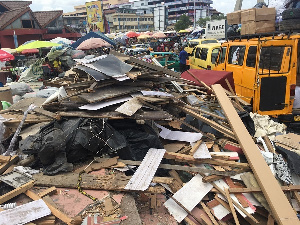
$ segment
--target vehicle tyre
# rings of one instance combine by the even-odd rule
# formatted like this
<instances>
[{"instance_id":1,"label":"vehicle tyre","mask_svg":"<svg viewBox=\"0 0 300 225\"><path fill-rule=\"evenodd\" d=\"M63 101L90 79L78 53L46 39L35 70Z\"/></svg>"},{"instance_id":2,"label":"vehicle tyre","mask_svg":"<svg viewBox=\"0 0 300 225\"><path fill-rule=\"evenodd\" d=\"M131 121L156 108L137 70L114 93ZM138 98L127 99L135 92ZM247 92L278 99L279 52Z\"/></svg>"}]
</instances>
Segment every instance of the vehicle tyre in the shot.
<instances>
[{"instance_id":1,"label":"vehicle tyre","mask_svg":"<svg viewBox=\"0 0 300 225\"><path fill-rule=\"evenodd\" d=\"M300 8L291 8L293 9L288 9L283 11L282 14L282 19L284 20L288 20L298 18L300 18Z\"/></svg>"},{"instance_id":2,"label":"vehicle tyre","mask_svg":"<svg viewBox=\"0 0 300 225\"><path fill-rule=\"evenodd\" d=\"M300 30L300 17L299 19L295 19L283 20L281 21L279 27L281 31L288 30Z\"/></svg>"}]
</instances>

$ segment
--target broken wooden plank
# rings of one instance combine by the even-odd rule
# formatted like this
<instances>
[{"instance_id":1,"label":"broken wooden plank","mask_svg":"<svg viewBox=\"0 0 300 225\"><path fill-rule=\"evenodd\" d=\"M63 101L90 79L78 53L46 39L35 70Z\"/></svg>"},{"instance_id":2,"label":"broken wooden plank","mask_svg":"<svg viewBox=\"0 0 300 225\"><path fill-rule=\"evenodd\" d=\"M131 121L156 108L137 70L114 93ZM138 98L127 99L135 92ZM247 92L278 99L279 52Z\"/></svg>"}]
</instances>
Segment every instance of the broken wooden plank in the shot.
<instances>
[{"instance_id":1,"label":"broken wooden plank","mask_svg":"<svg viewBox=\"0 0 300 225\"><path fill-rule=\"evenodd\" d=\"M249 164L247 163L241 163L233 161L228 161L216 159L195 159L193 156L182 154L170 152L166 152L164 157L168 159L173 159L176 161L186 162L193 163L205 163L214 165L227 166L236 167L245 169L249 168Z\"/></svg>"},{"instance_id":2,"label":"broken wooden plank","mask_svg":"<svg viewBox=\"0 0 300 225\"><path fill-rule=\"evenodd\" d=\"M217 98L240 144L253 172L260 187L269 204L273 214L276 220L279 224L287 225L291 224L292 225L300 224L299 220L293 209L287 199L280 187L278 182L272 173L254 142L230 101L224 91L221 85L213 85L212 87Z\"/></svg>"},{"instance_id":3,"label":"broken wooden plank","mask_svg":"<svg viewBox=\"0 0 300 225\"><path fill-rule=\"evenodd\" d=\"M124 191L128 191L124 189L131 177L121 174L102 175L104 176L88 174L82 174L82 181L81 185L82 189L91 190ZM54 186L58 188L73 188L77 189L77 183L79 175L78 173L66 173L64 174L60 174L52 176L48 176L40 174L32 175L35 180L35 186L50 187ZM159 185L154 187L150 187L144 192L151 193L165 193L165 189Z\"/></svg>"},{"instance_id":4,"label":"broken wooden plank","mask_svg":"<svg viewBox=\"0 0 300 225\"><path fill-rule=\"evenodd\" d=\"M213 174L225 176L233 176L237 174L235 171L223 171L225 172L208 169L197 167L193 167L177 165L164 164L160 164L158 168L166 169L171 170L184 171L193 172L197 172ZM141 161L123 160L118 159L120 160L117 161L122 162L128 165L140 165Z\"/></svg>"},{"instance_id":5,"label":"broken wooden plank","mask_svg":"<svg viewBox=\"0 0 300 225\"><path fill-rule=\"evenodd\" d=\"M203 116L185 107L180 106L176 106L180 109L186 113L190 115L195 118L196 118L212 127L213 128L227 136L234 140L236 139L234 133L230 130L226 128L211 120L210 120Z\"/></svg>"},{"instance_id":6,"label":"broken wooden plank","mask_svg":"<svg viewBox=\"0 0 300 225\"><path fill-rule=\"evenodd\" d=\"M209 217L211 221L212 221L214 225L219 225L215 218L208 207L202 202L200 202L201 205L205 212Z\"/></svg>"},{"instance_id":7,"label":"broken wooden plank","mask_svg":"<svg viewBox=\"0 0 300 225\"><path fill-rule=\"evenodd\" d=\"M128 116L132 116L134 114L141 108L142 108L143 105L141 104L137 98L133 98L128 101L124 103L119 107L114 111L116 111L120 113L124 114Z\"/></svg>"},{"instance_id":8,"label":"broken wooden plank","mask_svg":"<svg viewBox=\"0 0 300 225\"><path fill-rule=\"evenodd\" d=\"M8 161L2 165L0 167L0 174L3 174L8 168L19 160L19 158L16 154L15 156L9 157L9 161Z\"/></svg>"},{"instance_id":9,"label":"broken wooden plank","mask_svg":"<svg viewBox=\"0 0 300 225\"><path fill-rule=\"evenodd\" d=\"M56 187L54 186L52 187L47 189L39 193L38 192L38 196L40 196L42 198L47 195L56 193L57 191Z\"/></svg>"},{"instance_id":10,"label":"broken wooden plank","mask_svg":"<svg viewBox=\"0 0 300 225\"><path fill-rule=\"evenodd\" d=\"M113 157L115 158L108 158L103 161L99 163L93 163L88 167L85 169L85 173L86 171L87 173L92 171L99 170L103 168L106 168L117 164L118 157Z\"/></svg>"},{"instance_id":11,"label":"broken wooden plank","mask_svg":"<svg viewBox=\"0 0 300 225\"><path fill-rule=\"evenodd\" d=\"M33 192L29 190L24 193L29 197L34 200L40 200L45 202L45 203L51 211L51 212L54 216L58 218L69 225L72 224L73 220L73 219L70 218L65 214L52 205L47 201L47 198L42 200L38 195Z\"/></svg>"},{"instance_id":12,"label":"broken wooden plank","mask_svg":"<svg viewBox=\"0 0 300 225\"><path fill-rule=\"evenodd\" d=\"M262 190L258 187L251 187L249 188L229 188L229 192L232 193L247 193L258 192L262 192ZM300 191L300 185L291 185L289 186L281 186L282 191L286 192L291 191Z\"/></svg>"},{"instance_id":13,"label":"broken wooden plank","mask_svg":"<svg viewBox=\"0 0 300 225\"><path fill-rule=\"evenodd\" d=\"M166 151L165 149L156 149L153 148L149 149L141 164L125 187L126 190L137 190L144 191L148 188L155 173Z\"/></svg>"},{"instance_id":14,"label":"broken wooden plank","mask_svg":"<svg viewBox=\"0 0 300 225\"><path fill-rule=\"evenodd\" d=\"M234 218L235 224L238 225L240 224L238 219L237 216L235 209L233 205L233 203L229 193L228 188L225 188L224 190L225 194L225 198L226 197L229 204L230 209L232 214Z\"/></svg>"},{"instance_id":15,"label":"broken wooden plank","mask_svg":"<svg viewBox=\"0 0 300 225\"><path fill-rule=\"evenodd\" d=\"M179 202L189 211L191 211L202 199L212 188L212 185L208 183L204 183L202 182L202 178L199 174L195 176L187 183L177 192L173 195L173 198L169 199L164 203L165 207L169 210L170 214L179 222L181 222L188 214L183 208L176 203L173 199L174 198ZM192 193L194 194L189 194Z\"/></svg>"},{"instance_id":16,"label":"broken wooden plank","mask_svg":"<svg viewBox=\"0 0 300 225\"><path fill-rule=\"evenodd\" d=\"M4 203L9 200L21 194L22 193L23 193L28 190L32 187L33 187L34 183L34 181L31 181L27 183L7 193L1 196L0 197L0 204Z\"/></svg>"}]
</instances>

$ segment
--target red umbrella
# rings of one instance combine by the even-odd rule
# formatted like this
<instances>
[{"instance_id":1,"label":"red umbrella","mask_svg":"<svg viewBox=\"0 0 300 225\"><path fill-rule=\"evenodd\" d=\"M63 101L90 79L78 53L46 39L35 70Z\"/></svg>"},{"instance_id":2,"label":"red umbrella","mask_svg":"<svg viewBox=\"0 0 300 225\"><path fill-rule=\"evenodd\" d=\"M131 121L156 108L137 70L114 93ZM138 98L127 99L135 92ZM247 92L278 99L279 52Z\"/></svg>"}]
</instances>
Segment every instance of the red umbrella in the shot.
<instances>
[{"instance_id":1,"label":"red umbrella","mask_svg":"<svg viewBox=\"0 0 300 225\"><path fill-rule=\"evenodd\" d=\"M0 49L0 61L3 61L1 62L6 61L14 60L15 57L11 54L5 51Z\"/></svg>"},{"instance_id":2,"label":"red umbrella","mask_svg":"<svg viewBox=\"0 0 300 225\"><path fill-rule=\"evenodd\" d=\"M130 38L137 37L140 35L135 32L131 31L127 33L126 36Z\"/></svg>"},{"instance_id":3,"label":"red umbrella","mask_svg":"<svg viewBox=\"0 0 300 225\"><path fill-rule=\"evenodd\" d=\"M107 47L112 46L109 43L100 38L92 38L88 39L82 42L76 49L79 50L86 50L93 49L101 47Z\"/></svg>"},{"instance_id":4,"label":"red umbrella","mask_svg":"<svg viewBox=\"0 0 300 225\"><path fill-rule=\"evenodd\" d=\"M22 51L21 54L30 54L39 53L39 50L37 49L26 49Z\"/></svg>"}]
</instances>

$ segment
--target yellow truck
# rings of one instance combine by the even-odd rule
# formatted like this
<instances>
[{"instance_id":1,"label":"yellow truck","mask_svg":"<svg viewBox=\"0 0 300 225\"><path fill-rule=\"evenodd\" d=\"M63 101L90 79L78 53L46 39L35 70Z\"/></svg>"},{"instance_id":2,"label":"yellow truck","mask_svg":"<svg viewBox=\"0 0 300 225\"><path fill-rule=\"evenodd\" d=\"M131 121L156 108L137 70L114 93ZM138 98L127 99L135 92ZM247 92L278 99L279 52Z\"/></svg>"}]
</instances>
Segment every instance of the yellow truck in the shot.
<instances>
[{"instance_id":1,"label":"yellow truck","mask_svg":"<svg viewBox=\"0 0 300 225\"><path fill-rule=\"evenodd\" d=\"M186 52L190 55L191 55L194 48L198 45L203 44L217 43L219 42L215 39L193 39L189 41L188 42L187 47L184 48Z\"/></svg>"},{"instance_id":2,"label":"yellow truck","mask_svg":"<svg viewBox=\"0 0 300 225\"><path fill-rule=\"evenodd\" d=\"M263 115L268 115L277 116L284 121L300 121L300 84L299 80L300 68L300 34L293 34L291 35L285 35L269 37L255 38L247 40L245 39L226 42L222 44L216 63L214 70L223 71L229 71L233 72L236 93L253 106L253 111Z\"/></svg>"}]
</instances>

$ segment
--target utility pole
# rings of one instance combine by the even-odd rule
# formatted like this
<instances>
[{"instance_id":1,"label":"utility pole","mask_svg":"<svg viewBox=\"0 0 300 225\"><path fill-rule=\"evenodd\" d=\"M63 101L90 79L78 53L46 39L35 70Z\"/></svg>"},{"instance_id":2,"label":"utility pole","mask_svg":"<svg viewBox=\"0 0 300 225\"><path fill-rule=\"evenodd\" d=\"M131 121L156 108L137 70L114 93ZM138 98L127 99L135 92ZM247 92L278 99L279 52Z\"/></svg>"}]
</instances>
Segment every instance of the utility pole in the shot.
<instances>
[{"instance_id":1,"label":"utility pole","mask_svg":"<svg viewBox=\"0 0 300 225\"><path fill-rule=\"evenodd\" d=\"M194 22L193 27L195 31L196 25L196 7L195 0L194 1Z\"/></svg>"}]
</instances>

